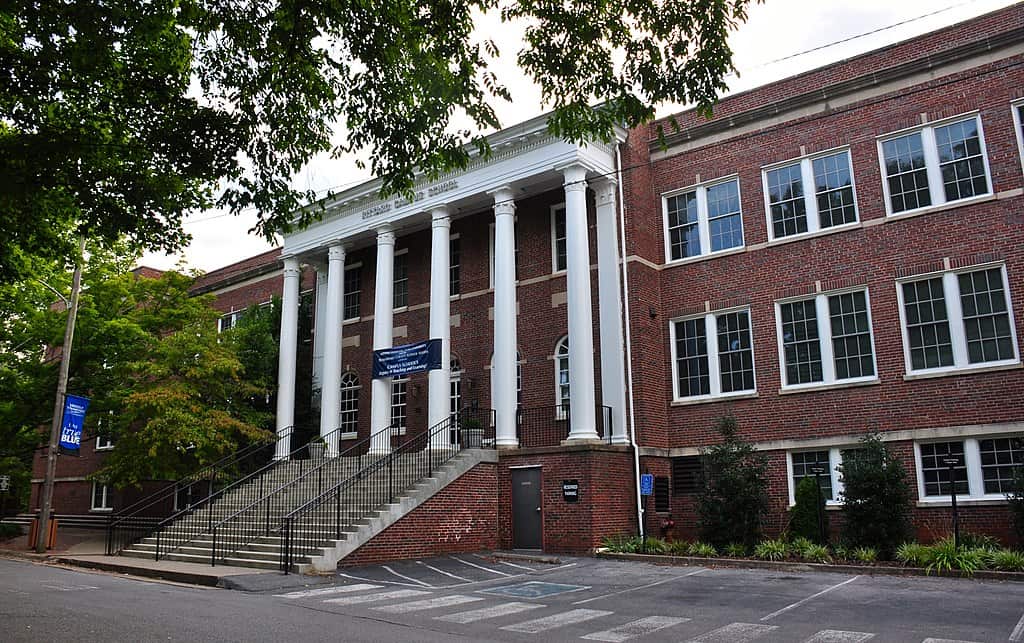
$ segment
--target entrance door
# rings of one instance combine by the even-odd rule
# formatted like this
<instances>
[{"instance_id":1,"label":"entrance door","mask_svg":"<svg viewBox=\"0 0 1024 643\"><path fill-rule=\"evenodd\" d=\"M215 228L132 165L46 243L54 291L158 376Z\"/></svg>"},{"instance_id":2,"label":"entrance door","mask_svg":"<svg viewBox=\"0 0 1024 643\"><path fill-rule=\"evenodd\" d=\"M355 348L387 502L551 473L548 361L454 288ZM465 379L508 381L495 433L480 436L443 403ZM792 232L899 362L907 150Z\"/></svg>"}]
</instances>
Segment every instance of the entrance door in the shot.
<instances>
[{"instance_id":1,"label":"entrance door","mask_svg":"<svg viewBox=\"0 0 1024 643\"><path fill-rule=\"evenodd\" d=\"M511 469L513 516L512 514L513 547L517 549L542 549L541 475L541 468Z\"/></svg>"}]
</instances>

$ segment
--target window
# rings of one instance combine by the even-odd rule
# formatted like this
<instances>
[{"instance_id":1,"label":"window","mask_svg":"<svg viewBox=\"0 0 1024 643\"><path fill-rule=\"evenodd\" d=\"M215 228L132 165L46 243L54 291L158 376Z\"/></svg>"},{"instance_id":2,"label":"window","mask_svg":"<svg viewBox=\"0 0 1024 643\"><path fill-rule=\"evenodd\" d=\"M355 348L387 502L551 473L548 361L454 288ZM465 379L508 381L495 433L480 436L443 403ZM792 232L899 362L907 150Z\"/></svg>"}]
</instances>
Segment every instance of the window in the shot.
<instances>
[{"instance_id":1,"label":"window","mask_svg":"<svg viewBox=\"0 0 1024 643\"><path fill-rule=\"evenodd\" d=\"M408 306L408 277L407 262L408 254L405 250L400 253L396 253L394 257L393 292L393 308L402 308Z\"/></svg>"},{"instance_id":2,"label":"window","mask_svg":"<svg viewBox=\"0 0 1024 643\"><path fill-rule=\"evenodd\" d=\"M563 419L567 413L570 401L569 360L569 340L567 335L558 342L555 352L555 367L556 385L555 389L556 395L555 401L559 408L557 414L559 419Z\"/></svg>"},{"instance_id":3,"label":"window","mask_svg":"<svg viewBox=\"0 0 1024 643\"><path fill-rule=\"evenodd\" d=\"M112 437L113 436L100 434L97 437L95 450L108 450L113 449L114 445L114 441Z\"/></svg>"},{"instance_id":4,"label":"window","mask_svg":"<svg viewBox=\"0 0 1024 643\"><path fill-rule=\"evenodd\" d=\"M1024 465L1024 437L1018 436L986 437L916 444L919 494L922 501L947 501L954 485L958 496L981 499L1005 499L1005 494L1012 491L1014 468ZM947 459L956 459L951 475Z\"/></svg>"},{"instance_id":5,"label":"window","mask_svg":"<svg viewBox=\"0 0 1024 643\"><path fill-rule=\"evenodd\" d=\"M763 176L771 238L776 239L817 231L856 222L858 218L849 151L844 150L803 159L764 170Z\"/></svg>"},{"instance_id":6,"label":"window","mask_svg":"<svg viewBox=\"0 0 1024 643\"><path fill-rule=\"evenodd\" d=\"M999 266L945 274L901 283L899 290L907 372L940 372L982 365L1012 364L1018 361L1016 338L1007 290L1005 267Z\"/></svg>"},{"instance_id":7,"label":"window","mask_svg":"<svg viewBox=\"0 0 1024 643\"><path fill-rule=\"evenodd\" d=\"M1011 106L1019 152L1021 156L1022 166L1024 166L1024 102L1018 102Z\"/></svg>"},{"instance_id":8,"label":"window","mask_svg":"<svg viewBox=\"0 0 1024 643\"><path fill-rule=\"evenodd\" d=\"M677 399L723 396L733 394L750 393L755 391L754 365L749 310L741 310L709 314L699 317L672 321L670 325L670 336L673 364L674 393Z\"/></svg>"},{"instance_id":9,"label":"window","mask_svg":"<svg viewBox=\"0 0 1024 643\"><path fill-rule=\"evenodd\" d=\"M245 311L234 311L221 316L218 321L218 332L224 332L233 328L237 325Z\"/></svg>"},{"instance_id":10,"label":"window","mask_svg":"<svg viewBox=\"0 0 1024 643\"><path fill-rule=\"evenodd\" d=\"M670 493L670 478L662 476L655 476L653 484L655 513L669 513L671 510Z\"/></svg>"},{"instance_id":11,"label":"window","mask_svg":"<svg viewBox=\"0 0 1024 643\"><path fill-rule=\"evenodd\" d=\"M777 302L777 319L780 342L780 358L783 365L783 385L787 387L875 379L874 352L867 292L861 290L851 292L818 295L810 299Z\"/></svg>"},{"instance_id":12,"label":"window","mask_svg":"<svg viewBox=\"0 0 1024 643\"><path fill-rule=\"evenodd\" d=\"M552 249L552 272L556 272L565 271L567 267L567 258L566 209L564 204L551 207L551 227Z\"/></svg>"},{"instance_id":13,"label":"window","mask_svg":"<svg viewBox=\"0 0 1024 643\"><path fill-rule=\"evenodd\" d=\"M880 141L879 146L885 180L883 184L890 214L910 211L933 205L939 205L990 193L987 161L981 124L978 115L967 118L931 126Z\"/></svg>"},{"instance_id":14,"label":"window","mask_svg":"<svg viewBox=\"0 0 1024 643\"><path fill-rule=\"evenodd\" d=\"M356 264L345 267L344 276L343 313L343 319L355 319L360 317L361 313L361 294L362 272L361 264Z\"/></svg>"},{"instance_id":15,"label":"window","mask_svg":"<svg viewBox=\"0 0 1024 643\"><path fill-rule=\"evenodd\" d=\"M407 426L407 392L408 378L393 378L391 388L391 424L392 428L396 429L395 433L399 435L405 434Z\"/></svg>"},{"instance_id":16,"label":"window","mask_svg":"<svg viewBox=\"0 0 1024 643\"><path fill-rule=\"evenodd\" d=\"M358 430L359 397L360 387L360 381L358 376L355 372L349 371L344 373L341 379L340 412L340 426L342 434L351 435L357 434Z\"/></svg>"},{"instance_id":17,"label":"window","mask_svg":"<svg viewBox=\"0 0 1024 643\"><path fill-rule=\"evenodd\" d=\"M449 242L449 280L450 296L459 295L461 286L460 271L460 237L457 235L452 235Z\"/></svg>"},{"instance_id":18,"label":"window","mask_svg":"<svg viewBox=\"0 0 1024 643\"><path fill-rule=\"evenodd\" d=\"M701 456L679 456L671 458L672 469L673 492L677 495L690 495L699 493L702 488L703 464Z\"/></svg>"},{"instance_id":19,"label":"window","mask_svg":"<svg viewBox=\"0 0 1024 643\"><path fill-rule=\"evenodd\" d=\"M701 186L663 197L666 231L666 258L671 261L709 254L743 246L743 233L738 178Z\"/></svg>"},{"instance_id":20,"label":"window","mask_svg":"<svg viewBox=\"0 0 1024 643\"><path fill-rule=\"evenodd\" d=\"M97 428L96 426L97 436L95 450L110 450L114 448L114 440L111 433L112 429L113 410L109 410L106 418L100 416L97 420Z\"/></svg>"},{"instance_id":21,"label":"window","mask_svg":"<svg viewBox=\"0 0 1024 643\"><path fill-rule=\"evenodd\" d=\"M522 404L522 367L525 362L518 350L516 356L516 391L517 407L521 408ZM487 368L491 372L490 381L490 397L492 409L496 398L495 388L495 382L493 374L493 354L492 352ZM492 414L492 423L494 418Z\"/></svg>"},{"instance_id":22,"label":"window","mask_svg":"<svg viewBox=\"0 0 1024 643\"><path fill-rule=\"evenodd\" d=\"M97 482L93 482L92 489L92 498L91 511L112 511L112 489L106 484Z\"/></svg>"},{"instance_id":23,"label":"window","mask_svg":"<svg viewBox=\"0 0 1024 643\"><path fill-rule=\"evenodd\" d=\"M788 453L787 465L789 469L789 501L791 505L795 503L796 488L804 478L816 479L815 469L821 470L817 475L823 497L828 505L836 505L841 504L843 487L840 473L838 468L844 458L850 457L850 450L834 447L808 451L793 451Z\"/></svg>"},{"instance_id":24,"label":"window","mask_svg":"<svg viewBox=\"0 0 1024 643\"><path fill-rule=\"evenodd\" d=\"M462 408L462 391L461 382L463 373L461 363L457 357L452 356L450 362L450 415L457 418Z\"/></svg>"}]
</instances>

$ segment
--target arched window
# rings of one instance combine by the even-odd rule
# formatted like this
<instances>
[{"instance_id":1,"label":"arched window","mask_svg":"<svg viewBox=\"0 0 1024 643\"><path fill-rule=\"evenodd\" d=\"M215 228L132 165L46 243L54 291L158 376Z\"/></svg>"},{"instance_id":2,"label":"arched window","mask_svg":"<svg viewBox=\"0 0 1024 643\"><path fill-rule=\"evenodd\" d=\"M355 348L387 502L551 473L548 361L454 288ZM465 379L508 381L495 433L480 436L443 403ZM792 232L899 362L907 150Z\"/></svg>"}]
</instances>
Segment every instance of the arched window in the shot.
<instances>
[{"instance_id":1,"label":"arched window","mask_svg":"<svg viewBox=\"0 0 1024 643\"><path fill-rule=\"evenodd\" d=\"M566 413L570 401L569 378L569 341L567 335L560 340L556 346L554 359L555 369L555 379L556 405L560 406L559 417Z\"/></svg>"},{"instance_id":2,"label":"arched window","mask_svg":"<svg viewBox=\"0 0 1024 643\"><path fill-rule=\"evenodd\" d=\"M345 372L341 379L340 412L340 426L343 434L355 434L358 430L358 410L360 383L358 375L352 371Z\"/></svg>"},{"instance_id":3,"label":"arched window","mask_svg":"<svg viewBox=\"0 0 1024 643\"><path fill-rule=\"evenodd\" d=\"M454 417L458 414L462 407L462 377L463 371L460 360L453 354L450 361L450 415Z\"/></svg>"}]
</instances>

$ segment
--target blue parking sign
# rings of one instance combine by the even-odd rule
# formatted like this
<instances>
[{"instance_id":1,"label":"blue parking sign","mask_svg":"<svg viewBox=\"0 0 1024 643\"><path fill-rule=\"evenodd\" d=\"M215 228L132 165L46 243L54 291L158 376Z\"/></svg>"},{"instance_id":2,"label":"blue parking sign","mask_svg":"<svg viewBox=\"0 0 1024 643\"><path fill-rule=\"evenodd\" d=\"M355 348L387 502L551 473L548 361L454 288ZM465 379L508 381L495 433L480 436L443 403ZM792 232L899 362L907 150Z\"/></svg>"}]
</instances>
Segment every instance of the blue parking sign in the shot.
<instances>
[{"instance_id":1,"label":"blue parking sign","mask_svg":"<svg viewBox=\"0 0 1024 643\"><path fill-rule=\"evenodd\" d=\"M648 496L653 495L653 490L654 478L653 474L641 474L640 479L641 496Z\"/></svg>"}]
</instances>

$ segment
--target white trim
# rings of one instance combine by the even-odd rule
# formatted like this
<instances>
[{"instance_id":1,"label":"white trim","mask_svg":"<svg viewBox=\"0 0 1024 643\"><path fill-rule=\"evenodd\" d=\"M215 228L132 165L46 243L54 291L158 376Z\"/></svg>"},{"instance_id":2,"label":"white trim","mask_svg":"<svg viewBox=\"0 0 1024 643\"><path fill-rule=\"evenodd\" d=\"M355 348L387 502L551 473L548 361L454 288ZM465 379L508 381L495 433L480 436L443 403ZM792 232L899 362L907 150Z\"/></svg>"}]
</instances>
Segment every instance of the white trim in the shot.
<instances>
[{"instance_id":1,"label":"white trim","mask_svg":"<svg viewBox=\"0 0 1024 643\"><path fill-rule=\"evenodd\" d=\"M562 393L562 382L559 380L562 372L561 366L562 360L565 360L566 366L565 372L568 378L570 370L569 357L568 335L563 335L556 343L554 352L552 356L552 362L554 366L554 385L556 413L556 419L561 420L566 419L564 406L571 403L571 398L572 392L570 388L568 398L563 398ZM569 382L567 381L564 386L569 387ZM565 351L564 354L560 351L564 347Z\"/></svg>"},{"instance_id":2,"label":"white trim","mask_svg":"<svg viewBox=\"0 0 1024 643\"><path fill-rule=\"evenodd\" d=\"M662 216L663 248L666 266L674 265L740 251L746 249L746 237L743 219L742 194L738 173L725 176L665 192L661 194ZM739 216L742 241L740 245L713 251L711 247L710 225L707 204L707 191L712 188L735 181L736 186L739 211L735 216ZM700 252L696 255L674 259L672 255L671 238L668 220L668 199L685 194L693 191L697 197L698 216L697 221Z\"/></svg>"},{"instance_id":3,"label":"white trim","mask_svg":"<svg viewBox=\"0 0 1024 643\"><path fill-rule=\"evenodd\" d=\"M826 499L826 507L838 507L844 504L842 497L844 489L842 478L838 468L842 463L842 451L845 450L858 448L857 443L844 443L833 446L790 449L786 451L787 482L789 507L793 507L795 503L795 489L792 457L794 453L807 453L827 451L829 455L829 473L832 492L832 500Z\"/></svg>"},{"instance_id":4,"label":"white trim","mask_svg":"<svg viewBox=\"0 0 1024 643\"><path fill-rule=\"evenodd\" d=\"M113 509L111 494L112 490L108 484L93 481L91 490L90 507L90 511L95 512L111 512ZM97 506L96 502L97 488L102 489L101 505Z\"/></svg>"},{"instance_id":5,"label":"white trim","mask_svg":"<svg viewBox=\"0 0 1024 643\"><path fill-rule=\"evenodd\" d=\"M342 277L343 286L342 291L342 300L341 304L342 310L342 323L361 319L362 299L362 280L363 276L362 273L363 263L361 261L344 265ZM345 299L348 295L358 293L359 297L358 308L360 314L353 317L347 317L345 314ZM359 270L359 290L350 291L344 288L347 276L349 270Z\"/></svg>"},{"instance_id":6,"label":"white trim","mask_svg":"<svg viewBox=\"0 0 1024 643\"><path fill-rule=\"evenodd\" d=\"M841 146L792 159L761 166L764 213L769 243L795 239L857 227L860 223L860 215L851 153L849 146ZM850 186L855 216L855 220L821 228L820 215L817 203L817 194L813 168L813 162L819 159L838 155L845 154L850 180ZM805 210L806 231L777 237L774 233L767 176L769 172L792 166L799 165Z\"/></svg>"},{"instance_id":7,"label":"white trim","mask_svg":"<svg viewBox=\"0 0 1024 643\"><path fill-rule=\"evenodd\" d=\"M688 315L669 319L669 335L672 384L671 403L675 405L705 401L714 401L740 397L751 397L757 394L757 375L753 331L753 318L750 305L746 305L717 310L697 315ZM748 318L747 330L750 336L751 365L754 388L721 393L720 364L717 346L717 326L716 321L718 316L746 311ZM709 386L710 394L687 396L680 395L676 347L676 323L697 319L704 319L707 351Z\"/></svg>"},{"instance_id":8,"label":"white trim","mask_svg":"<svg viewBox=\"0 0 1024 643\"><path fill-rule=\"evenodd\" d=\"M96 435L96 444L94 448L95 451L106 451L113 450L115 446L113 440L110 436ZM101 447L101 441L105 438L106 440L105 444Z\"/></svg>"},{"instance_id":9,"label":"white trim","mask_svg":"<svg viewBox=\"0 0 1024 643\"><path fill-rule=\"evenodd\" d=\"M1021 159L1022 171L1024 171L1024 124L1021 117L1021 110L1024 110L1024 98L1022 98L1011 101L1011 112L1014 124L1015 136L1018 146L1019 155Z\"/></svg>"},{"instance_id":10,"label":"white trim","mask_svg":"<svg viewBox=\"0 0 1024 643\"><path fill-rule=\"evenodd\" d=\"M550 215L550 235L551 257L551 275L562 275L566 273L566 268L558 269L557 258L557 229L556 222L557 212L561 210L563 218L566 216L566 205L564 201L560 203L551 205L549 209ZM566 263L568 257L566 249Z\"/></svg>"},{"instance_id":11,"label":"white trim","mask_svg":"<svg viewBox=\"0 0 1024 643\"><path fill-rule=\"evenodd\" d=\"M957 501L1006 501L1006 493L985 493L979 441L986 439L1010 439L1024 437L1024 435L994 435L976 434L976 435L956 437L939 437L923 439L914 441L915 476L917 480L918 506L948 505L952 502L949 494L927 496L925 492L925 484L922 467L921 444L956 442L964 443L964 456L968 477L968 494L957 494Z\"/></svg>"}]
</instances>

